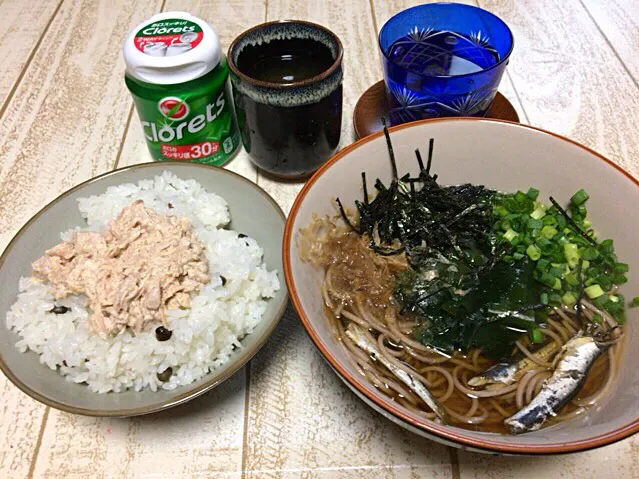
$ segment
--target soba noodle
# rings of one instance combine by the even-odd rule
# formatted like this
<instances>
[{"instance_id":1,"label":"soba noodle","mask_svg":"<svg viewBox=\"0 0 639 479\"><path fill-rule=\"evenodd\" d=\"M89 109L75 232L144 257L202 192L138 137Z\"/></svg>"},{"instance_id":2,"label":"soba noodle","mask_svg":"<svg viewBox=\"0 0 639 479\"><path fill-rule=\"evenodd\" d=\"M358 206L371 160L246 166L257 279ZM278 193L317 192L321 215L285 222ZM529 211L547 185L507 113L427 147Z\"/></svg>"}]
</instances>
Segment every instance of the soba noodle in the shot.
<instances>
[{"instance_id":1,"label":"soba noodle","mask_svg":"<svg viewBox=\"0 0 639 479\"><path fill-rule=\"evenodd\" d=\"M406 408L424 417L435 420L436 416L417 395L407 388L385 367L358 347L344 332L350 322L356 323L367 331L385 359L423 383L444 407L453 425L476 430L507 433L503 421L530 402L552 374L552 369L560 358L561 347L543 361L532 352L527 338L516 342L516 348L534 363L534 368L524 373L515 384L476 390L468 384L469 378L495 364L478 350L448 356L413 339L411 335L416 322L400 315L392 299L394 275L409 268L405 255L385 256L375 254L369 247L369 239L338 226L332 219L317 219L297 237L302 259L325 271L321 290L327 316L335 337L344 347L346 354L359 372L378 389ZM582 389L551 423L574 417L600 401L610 388L616 373L621 344L614 344L594 362ZM547 339L562 346L576 334L580 327L574 310L563 307L552 311L542 331ZM587 301L583 301L583 314L591 320L596 313L602 317L601 326L604 331L619 327L614 319Z\"/></svg>"}]
</instances>

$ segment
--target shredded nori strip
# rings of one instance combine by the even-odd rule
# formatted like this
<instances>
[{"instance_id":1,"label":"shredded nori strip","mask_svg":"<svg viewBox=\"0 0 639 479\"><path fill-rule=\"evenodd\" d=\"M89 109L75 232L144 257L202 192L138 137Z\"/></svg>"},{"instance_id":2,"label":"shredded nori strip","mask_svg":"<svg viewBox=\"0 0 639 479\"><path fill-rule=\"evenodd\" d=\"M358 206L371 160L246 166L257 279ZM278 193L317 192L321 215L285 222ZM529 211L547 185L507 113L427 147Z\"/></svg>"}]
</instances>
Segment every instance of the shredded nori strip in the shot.
<instances>
[{"instance_id":1,"label":"shredded nori strip","mask_svg":"<svg viewBox=\"0 0 639 479\"><path fill-rule=\"evenodd\" d=\"M579 258L577 269L577 278L579 282L579 292L576 303L576 316L577 324L581 325L582 317L582 302L584 295L584 283L582 274L583 264L583 259Z\"/></svg>"},{"instance_id":2,"label":"shredded nori strip","mask_svg":"<svg viewBox=\"0 0 639 479\"><path fill-rule=\"evenodd\" d=\"M592 245L596 248L599 246L597 242L585 232L579 226L557 202L552 196L549 199L553 205L562 215L575 231L583 237Z\"/></svg>"},{"instance_id":3,"label":"shredded nori strip","mask_svg":"<svg viewBox=\"0 0 639 479\"><path fill-rule=\"evenodd\" d=\"M432 162L434 147L434 138L429 139L429 150L427 163L426 170L426 174L429 175Z\"/></svg>"},{"instance_id":4,"label":"shredded nori strip","mask_svg":"<svg viewBox=\"0 0 639 479\"><path fill-rule=\"evenodd\" d=\"M418 321L413 337L422 343L450 352L477 346L496 358L506 354L523 331L538 327L535 318L546 306L538 303L540 285L532 278L530 262L514 269L502 260L513 246L497 242L492 207L496 192L479 185L468 184L443 186L437 183L437 175L430 175L434 157L434 140L430 138L428 154L425 166L419 149L414 150L419 172L415 178L408 174L400 177L388 128L383 125L392 171L391 181L387 186L378 178L375 182L376 196L369 201L366 177L362 172L363 201L356 201L358 222L349 218L341 201L336 200L341 215L347 225L357 234L370 236L370 248L377 254L385 256L405 253L411 268L398 276L393 298L402 314L410 314Z\"/></svg>"}]
</instances>

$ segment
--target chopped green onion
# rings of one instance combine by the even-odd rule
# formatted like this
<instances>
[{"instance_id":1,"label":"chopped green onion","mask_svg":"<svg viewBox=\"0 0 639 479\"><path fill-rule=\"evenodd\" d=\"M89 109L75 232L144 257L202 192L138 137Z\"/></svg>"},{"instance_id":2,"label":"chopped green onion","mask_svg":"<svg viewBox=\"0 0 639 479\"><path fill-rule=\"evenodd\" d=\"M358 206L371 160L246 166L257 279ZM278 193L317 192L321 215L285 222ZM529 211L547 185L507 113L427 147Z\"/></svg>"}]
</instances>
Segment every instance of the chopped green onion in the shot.
<instances>
[{"instance_id":1,"label":"chopped green onion","mask_svg":"<svg viewBox=\"0 0 639 479\"><path fill-rule=\"evenodd\" d=\"M601 309L604 308L605 308L606 303L608 303L607 297L604 295L602 295L598 297L593 299L593 301L594 305Z\"/></svg>"},{"instance_id":2,"label":"chopped green onion","mask_svg":"<svg viewBox=\"0 0 639 479\"><path fill-rule=\"evenodd\" d=\"M610 290L612 288L613 284L611 278L605 275L603 275L603 276L599 278L599 283L602 288L606 291Z\"/></svg>"},{"instance_id":3,"label":"chopped green onion","mask_svg":"<svg viewBox=\"0 0 639 479\"><path fill-rule=\"evenodd\" d=\"M595 323L601 323L601 322L603 319L603 317L599 314L597 313L593 315L592 321Z\"/></svg>"},{"instance_id":4,"label":"chopped green onion","mask_svg":"<svg viewBox=\"0 0 639 479\"><path fill-rule=\"evenodd\" d=\"M579 285L579 281L576 275L576 274L572 273L572 272L565 275L564 274L564 279L569 285L573 286L577 286Z\"/></svg>"},{"instance_id":5,"label":"chopped green onion","mask_svg":"<svg viewBox=\"0 0 639 479\"><path fill-rule=\"evenodd\" d=\"M537 279L541 282L551 287L553 287L557 278L556 278L545 271L541 273Z\"/></svg>"},{"instance_id":6,"label":"chopped green onion","mask_svg":"<svg viewBox=\"0 0 639 479\"><path fill-rule=\"evenodd\" d=\"M532 217L532 218L538 220L542 218L546 215L546 213L543 207L539 206L529 215Z\"/></svg>"},{"instance_id":7,"label":"chopped green onion","mask_svg":"<svg viewBox=\"0 0 639 479\"><path fill-rule=\"evenodd\" d=\"M600 243L600 249L603 251L607 253L612 253L614 248L613 245L613 240L609 239L606 239Z\"/></svg>"},{"instance_id":8,"label":"chopped green onion","mask_svg":"<svg viewBox=\"0 0 639 479\"><path fill-rule=\"evenodd\" d=\"M583 248L580 252L579 256L583 258L585 260L593 260L598 258L599 257L599 253L596 249L595 247L589 246L590 247Z\"/></svg>"},{"instance_id":9,"label":"chopped green onion","mask_svg":"<svg viewBox=\"0 0 639 479\"><path fill-rule=\"evenodd\" d=\"M572 292L568 291L562 297L562 301L566 306L571 307L575 305L577 301L577 298Z\"/></svg>"},{"instance_id":10,"label":"chopped green onion","mask_svg":"<svg viewBox=\"0 0 639 479\"><path fill-rule=\"evenodd\" d=\"M555 277L562 277L564 273L564 272L563 268L557 266L553 266L549 269L548 273Z\"/></svg>"},{"instance_id":11,"label":"chopped green onion","mask_svg":"<svg viewBox=\"0 0 639 479\"><path fill-rule=\"evenodd\" d=\"M529 199L527 195L520 191L519 191L515 194L514 198L517 203L521 204L525 204L527 203Z\"/></svg>"},{"instance_id":12,"label":"chopped green onion","mask_svg":"<svg viewBox=\"0 0 639 479\"><path fill-rule=\"evenodd\" d=\"M548 239L544 237L540 237L536 242L540 248L545 248L551 246L552 246L553 243Z\"/></svg>"},{"instance_id":13,"label":"chopped green onion","mask_svg":"<svg viewBox=\"0 0 639 479\"><path fill-rule=\"evenodd\" d=\"M579 254L577 245L573 243L564 244L564 254L568 265L572 268L576 267L579 261Z\"/></svg>"},{"instance_id":14,"label":"chopped green onion","mask_svg":"<svg viewBox=\"0 0 639 479\"><path fill-rule=\"evenodd\" d=\"M556 216L558 228L565 228L567 222L566 218L562 215L561 214L557 216ZM570 230L567 231L570 232Z\"/></svg>"},{"instance_id":15,"label":"chopped green onion","mask_svg":"<svg viewBox=\"0 0 639 479\"><path fill-rule=\"evenodd\" d=\"M541 229L541 235L546 238L548 239L552 239L558 232L553 226L547 225Z\"/></svg>"},{"instance_id":16,"label":"chopped green onion","mask_svg":"<svg viewBox=\"0 0 639 479\"><path fill-rule=\"evenodd\" d=\"M544 336L542 332L539 328L535 328L537 329L532 329L530 332L530 339L532 343L539 344L543 342L544 342Z\"/></svg>"},{"instance_id":17,"label":"chopped green onion","mask_svg":"<svg viewBox=\"0 0 639 479\"><path fill-rule=\"evenodd\" d=\"M549 301L551 304L560 305L561 303L561 296L557 293L552 293L549 297Z\"/></svg>"},{"instance_id":18,"label":"chopped green onion","mask_svg":"<svg viewBox=\"0 0 639 479\"><path fill-rule=\"evenodd\" d=\"M539 190L535 188L532 187L531 186L526 194L532 201L536 200L539 194Z\"/></svg>"},{"instance_id":19,"label":"chopped green onion","mask_svg":"<svg viewBox=\"0 0 639 479\"><path fill-rule=\"evenodd\" d=\"M628 264L624 263L618 263L613 267L613 271L616 273L623 273L628 272L629 268Z\"/></svg>"},{"instance_id":20,"label":"chopped green onion","mask_svg":"<svg viewBox=\"0 0 639 479\"><path fill-rule=\"evenodd\" d=\"M528 255L531 260L535 261L539 260L541 256L541 252L540 248L533 244L530 244L526 250L526 254Z\"/></svg>"},{"instance_id":21,"label":"chopped green onion","mask_svg":"<svg viewBox=\"0 0 639 479\"><path fill-rule=\"evenodd\" d=\"M637 296L633 298L630 304L631 307L635 307L639 306L639 296Z\"/></svg>"},{"instance_id":22,"label":"chopped green onion","mask_svg":"<svg viewBox=\"0 0 639 479\"><path fill-rule=\"evenodd\" d=\"M581 205L586 201L589 199L589 195L582 189L581 189L575 193L571 198L570 201L573 205L577 206Z\"/></svg>"},{"instance_id":23,"label":"chopped green onion","mask_svg":"<svg viewBox=\"0 0 639 479\"><path fill-rule=\"evenodd\" d=\"M584 289L585 294L590 298L593 299L598 298L606 293L604 291L599 284L594 284Z\"/></svg>"},{"instance_id":24,"label":"chopped green onion","mask_svg":"<svg viewBox=\"0 0 639 479\"><path fill-rule=\"evenodd\" d=\"M627 277L622 274L618 275L616 275L612 277L612 283L616 285L620 285L625 283L628 281Z\"/></svg>"},{"instance_id":25,"label":"chopped green onion","mask_svg":"<svg viewBox=\"0 0 639 479\"><path fill-rule=\"evenodd\" d=\"M547 206L538 201L539 192L531 187L525 194L521 191L505 196L493 210L498 240L512 246L505 256L508 262L531 260L535 263L533 274L534 279L548 287L546 295L540 295L541 304L554 306L565 305L574 306L578 301L578 290L584 288L581 293L601 309L622 322L624 314L624 299L617 293L609 293L614 287L628 282L628 264L617 262L612 239L598 241L589 218L586 206L589 196L583 188L574 194L565 210L551 198L552 206ZM577 273L578 264L583 275L580 279ZM633 305L639 307L639 295Z\"/></svg>"},{"instance_id":26,"label":"chopped green onion","mask_svg":"<svg viewBox=\"0 0 639 479\"><path fill-rule=\"evenodd\" d=\"M505 235L503 235L506 240L512 243L513 239L515 239L518 235L518 233L512 229L510 229L503 234Z\"/></svg>"},{"instance_id":27,"label":"chopped green onion","mask_svg":"<svg viewBox=\"0 0 639 479\"><path fill-rule=\"evenodd\" d=\"M494 214L498 216L505 216L508 214L508 210L504 207L502 206L500 206L494 209Z\"/></svg>"},{"instance_id":28,"label":"chopped green onion","mask_svg":"<svg viewBox=\"0 0 639 479\"><path fill-rule=\"evenodd\" d=\"M541 258L537 263L537 269L544 270L550 265L550 263L547 259L543 258Z\"/></svg>"},{"instance_id":29,"label":"chopped green onion","mask_svg":"<svg viewBox=\"0 0 639 479\"><path fill-rule=\"evenodd\" d=\"M542 228L543 224L541 220L537 219L530 219L528 222L528 228L533 229L538 229Z\"/></svg>"}]
</instances>

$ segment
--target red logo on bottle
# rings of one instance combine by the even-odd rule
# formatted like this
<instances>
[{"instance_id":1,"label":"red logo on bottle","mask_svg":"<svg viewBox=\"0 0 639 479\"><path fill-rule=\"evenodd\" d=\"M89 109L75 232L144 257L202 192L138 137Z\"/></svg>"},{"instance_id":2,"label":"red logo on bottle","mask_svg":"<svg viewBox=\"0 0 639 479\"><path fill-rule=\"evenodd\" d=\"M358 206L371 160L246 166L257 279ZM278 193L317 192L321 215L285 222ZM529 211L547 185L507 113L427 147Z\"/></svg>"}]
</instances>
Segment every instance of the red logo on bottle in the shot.
<instances>
[{"instance_id":1,"label":"red logo on bottle","mask_svg":"<svg viewBox=\"0 0 639 479\"><path fill-rule=\"evenodd\" d=\"M188 105L185 100L177 97L166 97L158 102L158 108L162 115L172 120L181 120L187 117L189 113L189 109Z\"/></svg>"}]
</instances>

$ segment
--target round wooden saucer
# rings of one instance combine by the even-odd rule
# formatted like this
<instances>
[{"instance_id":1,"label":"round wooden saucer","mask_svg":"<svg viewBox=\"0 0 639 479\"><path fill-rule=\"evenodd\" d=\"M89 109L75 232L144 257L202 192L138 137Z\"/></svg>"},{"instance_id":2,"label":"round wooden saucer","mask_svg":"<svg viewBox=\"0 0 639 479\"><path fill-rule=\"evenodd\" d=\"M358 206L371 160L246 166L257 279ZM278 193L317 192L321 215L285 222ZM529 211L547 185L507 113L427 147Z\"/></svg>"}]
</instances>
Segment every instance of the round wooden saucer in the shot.
<instances>
[{"instance_id":1,"label":"round wooden saucer","mask_svg":"<svg viewBox=\"0 0 639 479\"><path fill-rule=\"evenodd\" d=\"M354 110L354 127L357 138L362 138L383 129L381 118L388 113L387 101L383 79L372 86L362 94L357 103ZM510 101L498 92L486 115L486 118L501 119L515 122L519 122L519 116Z\"/></svg>"}]
</instances>

